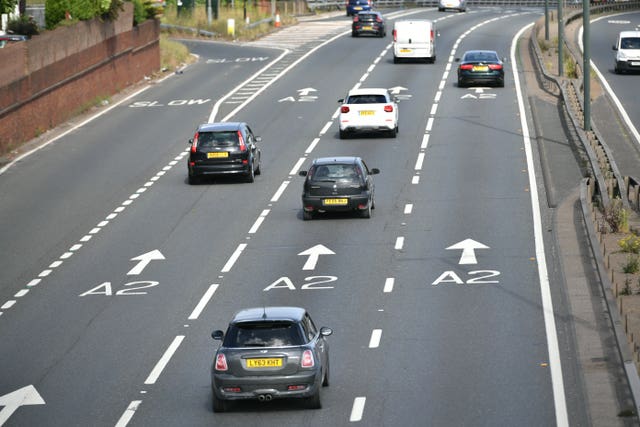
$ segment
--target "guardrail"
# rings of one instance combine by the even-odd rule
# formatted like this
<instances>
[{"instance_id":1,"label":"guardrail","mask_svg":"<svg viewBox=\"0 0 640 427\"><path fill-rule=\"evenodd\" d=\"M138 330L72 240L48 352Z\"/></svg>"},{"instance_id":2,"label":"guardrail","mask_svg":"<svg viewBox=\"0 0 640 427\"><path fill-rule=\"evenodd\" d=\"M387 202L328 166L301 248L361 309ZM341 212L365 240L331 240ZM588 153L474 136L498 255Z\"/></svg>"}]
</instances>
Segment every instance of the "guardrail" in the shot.
<instances>
[{"instance_id":1,"label":"guardrail","mask_svg":"<svg viewBox=\"0 0 640 427\"><path fill-rule=\"evenodd\" d=\"M545 0L468 0L467 7L480 6L493 6L516 7L545 7ZM423 7L438 7L438 0L414 0L410 1L398 0L374 0L374 6L378 8L400 8ZM307 4L310 10L324 10L343 9L346 5L345 1L338 1L308 0ZM548 7L557 7L558 0L549 0ZM581 6L581 2L575 4ZM570 4L567 1L567 6Z\"/></svg>"}]
</instances>

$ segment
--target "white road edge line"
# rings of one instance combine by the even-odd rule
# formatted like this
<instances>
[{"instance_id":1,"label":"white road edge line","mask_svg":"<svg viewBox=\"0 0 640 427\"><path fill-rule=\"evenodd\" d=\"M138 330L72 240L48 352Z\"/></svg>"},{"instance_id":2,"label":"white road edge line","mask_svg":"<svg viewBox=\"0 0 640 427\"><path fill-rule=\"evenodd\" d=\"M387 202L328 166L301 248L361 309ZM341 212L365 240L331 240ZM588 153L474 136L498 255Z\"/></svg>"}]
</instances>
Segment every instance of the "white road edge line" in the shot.
<instances>
[{"instance_id":1,"label":"white road edge line","mask_svg":"<svg viewBox=\"0 0 640 427\"><path fill-rule=\"evenodd\" d=\"M358 422L362 420L365 405L366 401L366 397L355 397L350 417L350 422Z\"/></svg>"},{"instance_id":2,"label":"white road edge line","mask_svg":"<svg viewBox=\"0 0 640 427\"><path fill-rule=\"evenodd\" d=\"M191 314L188 318L188 320L197 320L199 316L202 312L213 296L215 292L219 286L219 284L212 284L207 290Z\"/></svg>"},{"instance_id":3,"label":"white road edge line","mask_svg":"<svg viewBox=\"0 0 640 427\"><path fill-rule=\"evenodd\" d=\"M151 372L143 384L150 385L155 384L162 372L169 362L174 353L175 353L185 337L184 335L177 335L174 339L161 358Z\"/></svg>"},{"instance_id":4,"label":"white road edge line","mask_svg":"<svg viewBox=\"0 0 640 427\"><path fill-rule=\"evenodd\" d=\"M114 427L126 427L132 418L139 406L143 402L140 400L136 400L131 402Z\"/></svg>"},{"instance_id":5,"label":"white road edge line","mask_svg":"<svg viewBox=\"0 0 640 427\"><path fill-rule=\"evenodd\" d=\"M543 310L550 366L557 426L564 427L569 425L560 355L557 335L547 267L546 261L540 208L532 149L521 87L518 72L516 57L516 50L518 41L522 34L534 24L532 23L523 27L512 40L510 56L515 84L523 138L527 162L535 240L535 247Z\"/></svg>"}]
</instances>

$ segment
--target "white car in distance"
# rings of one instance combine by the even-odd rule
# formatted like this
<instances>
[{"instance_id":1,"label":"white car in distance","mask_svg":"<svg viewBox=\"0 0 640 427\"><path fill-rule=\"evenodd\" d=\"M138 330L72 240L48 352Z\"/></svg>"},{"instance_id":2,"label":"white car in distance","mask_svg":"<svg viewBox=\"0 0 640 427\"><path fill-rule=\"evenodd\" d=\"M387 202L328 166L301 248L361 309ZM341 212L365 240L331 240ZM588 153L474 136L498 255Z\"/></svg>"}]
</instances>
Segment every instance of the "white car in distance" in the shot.
<instances>
[{"instance_id":1,"label":"white car in distance","mask_svg":"<svg viewBox=\"0 0 640 427\"><path fill-rule=\"evenodd\" d=\"M391 137L395 138L398 131L398 105L396 99L390 95L387 89L381 88L362 88L349 91L346 98L337 100L341 103L339 117L340 139L346 138L352 134L358 132L383 132Z\"/></svg>"}]
</instances>

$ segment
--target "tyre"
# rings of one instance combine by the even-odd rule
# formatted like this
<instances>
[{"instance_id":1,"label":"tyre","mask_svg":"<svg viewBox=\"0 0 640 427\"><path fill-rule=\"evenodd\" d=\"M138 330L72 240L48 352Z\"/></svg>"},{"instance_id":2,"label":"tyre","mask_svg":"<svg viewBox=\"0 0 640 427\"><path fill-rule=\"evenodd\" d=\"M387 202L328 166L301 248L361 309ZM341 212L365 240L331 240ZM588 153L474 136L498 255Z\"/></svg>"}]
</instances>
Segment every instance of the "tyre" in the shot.
<instances>
[{"instance_id":1,"label":"tyre","mask_svg":"<svg viewBox=\"0 0 640 427\"><path fill-rule=\"evenodd\" d=\"M397 134L397 127L389 131L388 132L388 136L392 138L396 138Z\"/></svg>"},{"instance_id":2,"label":"tyre","mask_svg":"<svg viewBox=\"0 0 640 427\"><path fill-rule=\"evenodd\" d=\"M457 86L461 88L467 87L466 86L466 84L459 78L458 77Z\"/></svg>"},{"instance_id":3,"label":"tyre","mask_svg":"<svg viewBox=\"0 0 640 427\"><path fill-rule=\"evenodd\" d=\"M371 202L369 202L366 208L360 211L360 216L363 218L367 218L367 219L371 217Z\"/></svg>"},{"instance_id":4,"label":"tyre","mask_svg":"<svg viewBox=\"0 0 640 427\"><path fill-rule=\"evenodd\" d=\"M504 88L504 79L500 80L499 80L497 84L497 87Z\"/></svg>"},{"instance_id":5,"label":"tyre","mask_svg":"<svg viewBox=\"0 0 640 427\"><path fill-rule=\"evenodd\" d=\"M352 32L352 37L356 37L359 35L355 32Z\"/></svg>"},{"instance_id":6,"label":"tyre","mask_svg":"<svg viewBox=\"0 0 640 427\"><path fill-rule=\"evenodd\" d=\"M395 64L399 63L399 58L394 55L393 62Z\"/></svg>"},{"instance_id":7,"label":"tyre","mask_svg":"<svg viewBox=\"0 0 640 427\"><path fill-rule=\"evenodd\" d=\"M320 393L320 389L319 387L315 394L307 398L306 399L306 407L310 409L321 409L322 405L321 402Z\"/></svg>"},{"instance_id":8,"label":"tyre","mask_svg":"<svg viewBox=\"0 0 640 427\"><path fill-rule=\"evenodd\" d=\"M249 171L247 175L246 176L245 181L248 183L253 183L255 180L255 172L253 163L252 162L249 166Z\"/></svg>"},{"instance_id":9,"label":"tyre","mask_svg":"<svg viewBox=\"0 0 640 427\"><path fill-rule=\"evenodd\" d=\"M259 157L258 162L258 164L256 169L255 170L255 175L261 175L262 171L261 170L261 160Z\"/></svg>"},{"instance_id":10,"label":"tyre","mask_svg":"<svg viewBox=\"0 0 640 427\"><path fill-rule=\"evenodd\" d=\"M313 213L305 210L303 208L303 220L308 221L313 219Z\"/></svg>"},{"instance_id":11,"label":"tyre","mask_svg":"<svg viewBox=\"0 0 640 427\"><path fill-rule=\"evenodd\" d=\"M227 409L227 403L223 400L217 398L215 394L216 393L213 393L212 402L212 406L213 412L218 413L225 412Z\"/></svg>"},{"instance_id":12,"label":"tyre","mask_svg":"<svg viewBox=\"0 0 640 427\"><path fill-rule=\"evenodd\" d=\"M199 183L199 178L191 174L189 174L188 177L188 181L189 185L195 185Z\"/></svg>"},{"instance_id":13,"label":"tyre","mask_svg":"<svg viewBox=\"0 0 640 427\"><path fill-rule=\"evenodd\" d=\"M327 364L323 379L322 384L323 387L325 387L329 386L329 375L330 369L328 361L327 360Z\"/></svg>"},{"instance_id":14,"label":"tyre","mask_svg":"<svg viewBox=\"0 0 640 427\"><path fill-rule=\"evenodd\" d=\"M339 138L342 139L347 139L348 137L348 132L341 129L340 129L339 134Z\"/></svg>"}]
</instances>

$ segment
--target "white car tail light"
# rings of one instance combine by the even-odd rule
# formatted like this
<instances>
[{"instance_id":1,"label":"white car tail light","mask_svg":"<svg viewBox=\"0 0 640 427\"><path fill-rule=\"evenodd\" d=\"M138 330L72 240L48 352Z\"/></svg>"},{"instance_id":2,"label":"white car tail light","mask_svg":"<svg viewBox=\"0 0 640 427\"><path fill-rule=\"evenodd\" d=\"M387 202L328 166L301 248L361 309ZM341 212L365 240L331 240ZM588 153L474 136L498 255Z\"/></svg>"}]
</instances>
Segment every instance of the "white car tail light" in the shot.
<instances>
[{"instance_id":1,"label":"white car tail light","mask_svg":"<svg viewBox=\"0 0 640 427\"><path fill-rule=\"evenodd\" d=\"M215 370L220 371L227 371L228 369L226 358L224 354L218 354L216 357Z\"/></svg>"},{"instance_id":2,"label":"white car tail light","mask_svg":"<svg viewBox=\"0 0 640 427\"><path fill-rule=\"evenodd\" d=\"M306 368L310 368L314 366L315 364L313 354L311 350L305 350L302 356L301 365L302 367Z\"/></svg>"}]
</instances>

